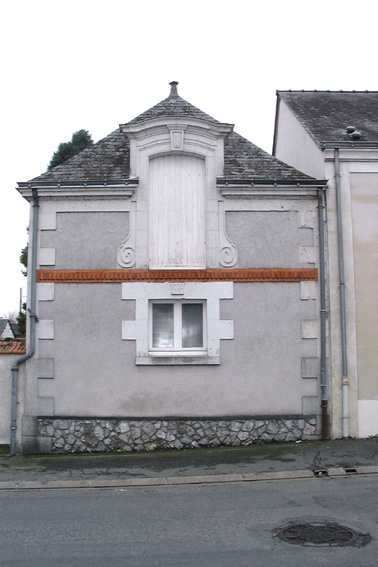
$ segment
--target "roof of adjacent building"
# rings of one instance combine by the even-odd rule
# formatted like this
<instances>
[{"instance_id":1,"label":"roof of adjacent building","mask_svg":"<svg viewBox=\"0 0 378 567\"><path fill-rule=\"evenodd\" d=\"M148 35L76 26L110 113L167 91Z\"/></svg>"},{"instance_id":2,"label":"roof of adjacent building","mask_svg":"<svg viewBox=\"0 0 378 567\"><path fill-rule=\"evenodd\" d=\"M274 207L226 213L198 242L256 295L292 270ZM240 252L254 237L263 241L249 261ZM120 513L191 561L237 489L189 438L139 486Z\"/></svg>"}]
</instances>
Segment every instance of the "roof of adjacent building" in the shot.
<instances>
[{"instance_id":1,"label":"roof of adjacent building","mask_svg":"<svg viewBox=\"0 0 378 567\"><path fill-rule=\"evenodd\" d=\"M7 341L0 341L0 354L12 354L21 355L26 353L25 341L19 341L9 340Z\"/></svg>"},{"instance_id":2,"label":"roof of adjacent building","mask_svg":"<svg viewBox=\"0 0 378 567\"><path fill-rule=\"evenodd\" d=\"M5 318L0 318L0 337L6 328L9 323L10 330L12 331L13 334L13 330L12 328L9 320Z\"/></svg>"},{"instance_id":3,"label":"roof of adjacent building","mask_svg":"<svg viewBox=\"0 0 378 567\"><path fill-rule=\"evenodd\" d=\"M126 133L116 130L103 139L62 164L31 180L30 184L46 183L98 181L125 180L130 179L130 143ZM236 180L267 180L289 182L315 181L310 177L272 156L233 131L226 137L224 145L224 178L231 181ZM126 124L133 125L164 117L193 118L217 124L221 124L216 120L179 96L177 92L177 82L171 82L171 95Z\"/></svg>"},{"instance_id":4,"label":"roof of adjacent building","mask_svg":"<svg viewBox=\"0 0 378 567\"><path fill-rule=\"evenodd\" d=\"M320 146L325 142L339 142L357 145L377 145L378 139L378 91L277 91L278 100L283 100L306 129L316 143ZM350 126L350 133L345 129ZM356 135L356 130L361 136Z\"/></svg>"}]
</instances>

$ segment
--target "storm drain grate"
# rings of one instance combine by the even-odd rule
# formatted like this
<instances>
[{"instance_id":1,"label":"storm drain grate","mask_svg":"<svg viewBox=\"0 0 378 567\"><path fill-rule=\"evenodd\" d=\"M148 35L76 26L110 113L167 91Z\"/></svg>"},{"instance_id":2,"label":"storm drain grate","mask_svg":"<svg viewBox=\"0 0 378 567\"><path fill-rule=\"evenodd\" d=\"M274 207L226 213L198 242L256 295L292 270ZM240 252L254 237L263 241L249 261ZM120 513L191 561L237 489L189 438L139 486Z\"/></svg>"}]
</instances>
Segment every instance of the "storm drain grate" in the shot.
<instances>
[{"instance_id":1,"label":"storm drain grate","mask_svg":"<svg viewBox=\"0 0 378 567\"><path fill-rule=\"evenodd\" d=\"M310 523L291 523L283 527L275 529L272 533L274 538L294 545L311 546L348 546L361 547L370 542L371 538L369 534L364 534L357 532L350 528L335 523L321 522L314 522Z\"/></svg>"}]
</instances>

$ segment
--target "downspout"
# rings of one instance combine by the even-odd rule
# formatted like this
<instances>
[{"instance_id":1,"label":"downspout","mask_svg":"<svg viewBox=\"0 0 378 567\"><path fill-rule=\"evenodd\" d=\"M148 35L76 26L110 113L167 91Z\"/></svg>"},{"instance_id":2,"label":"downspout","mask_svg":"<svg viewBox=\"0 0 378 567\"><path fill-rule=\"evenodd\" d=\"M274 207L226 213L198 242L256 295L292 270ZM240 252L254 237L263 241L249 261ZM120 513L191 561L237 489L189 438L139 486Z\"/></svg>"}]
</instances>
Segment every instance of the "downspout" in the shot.
<instances>
[{"instance_id":1,"label":"downspout","mask_svg":"<svg viewBox=\"0 0 378 567\"><path fill-rule=\"evenodd\" d=\"M16 452L17 407L18 375L19 365L33 356L35 349L35 336L36 314L36 277L37 255L38 219L38 210L39 206L37 189L33 188L32 193L33 204L32 223L31 255L30 260L30 300L28 309L29 311L29 319L30 323L29 328L30 333L29 348L28 352L17 360L14 364L11 370L12 375L11 396L11 414L10 437L10 456L15 456Z\"/></svg>"},{"instance_id":2,"label":"downspout","mask_svg":"<svg viewBox=\"0 0 378 567\"><path fill-rule=\"evenodd\" d=\"M335 174L336 196L337 222L338 249L339 271L340 306L341 328L342 364L342 420L343 438L349 437L349 382L348 377L347 354L346 323L345 288L344 263L343 238L342 221L342 209L341 200L340 177L339 154L339 149L335 147L334 154Z\"/></svg>"},{"instance_id":3,"label":"downspout","mask_svg":"<svg viewBox=\"0 0 378 567\"><path fill-rule=\"evenodd\" d=\"M320 370L321 398L321 424L322 440L328 440L328 410L327 387L326 366L327 362L326 351L326 289L325 266L324 228L324 204L323 189L318 187L318 214L319 236L319 262L320 284L320 301L321 335L321 347Z\"/></svg>"}]
</instances>

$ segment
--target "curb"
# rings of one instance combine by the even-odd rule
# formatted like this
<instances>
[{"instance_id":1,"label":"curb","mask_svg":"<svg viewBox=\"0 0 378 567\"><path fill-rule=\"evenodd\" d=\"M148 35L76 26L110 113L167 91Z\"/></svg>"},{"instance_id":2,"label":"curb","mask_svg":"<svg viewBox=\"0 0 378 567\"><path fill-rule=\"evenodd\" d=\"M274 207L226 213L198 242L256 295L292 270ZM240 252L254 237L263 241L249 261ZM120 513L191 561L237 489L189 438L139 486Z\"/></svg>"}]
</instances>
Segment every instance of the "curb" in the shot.
<instances>
[{"instance_id":1,"label":"curb","mask_svg":"<svg viewBox=\"0 0 378 567\"><path fill-rule=\"evenodd\" d=\"M121 479L75 480L55 480L43 482L39 481L0 482L0 491L5 490L26 490L31 489L35 490L46 489L89 489L94 488L98 489L111 488L143 487L150 486L171 486L251 482L310 479L315 479L314 471L309 470L298 470L293 471L241 474L228 474L170 477L153 478L153 477ZM335 478L378 474L378 466L364 466L357 469L352 475L341 468L332 468L328 469L326 478Z\"/></svg>"}]
</instances>

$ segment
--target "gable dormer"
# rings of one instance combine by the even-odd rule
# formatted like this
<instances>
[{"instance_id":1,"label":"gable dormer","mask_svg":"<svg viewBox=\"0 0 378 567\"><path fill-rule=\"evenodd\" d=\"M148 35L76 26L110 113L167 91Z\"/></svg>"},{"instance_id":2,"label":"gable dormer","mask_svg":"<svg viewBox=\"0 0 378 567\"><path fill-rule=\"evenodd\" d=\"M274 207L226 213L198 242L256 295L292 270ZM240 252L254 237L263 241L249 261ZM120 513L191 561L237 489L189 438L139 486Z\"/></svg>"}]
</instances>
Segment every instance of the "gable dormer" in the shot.
<instances>
[{"instance_id":1,"label":"gable dormer","mask_svg":"<svg viewBox=\"0 0 378 567\"><path fill-rule=\"evenodd\" d=\"M233 125L218 122L181 98L177 92L177 82L172 82L170 94L168 98L127 124L121 125L119 130L127 135L130 141L130 176L139 179L136 207L136 231L137 267L148 267L154 269L190 268L195 269L219 266L219 211L216 178L223 175L224 161L224 140L233 130Z\"/></svg>"}]
</instances>

